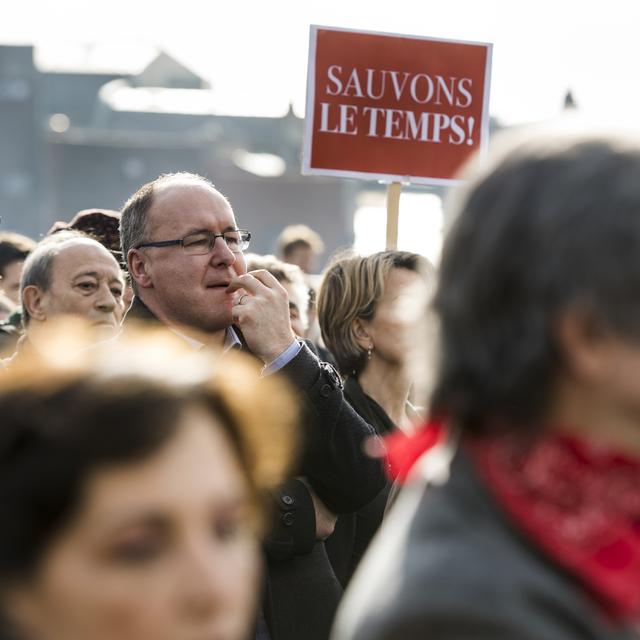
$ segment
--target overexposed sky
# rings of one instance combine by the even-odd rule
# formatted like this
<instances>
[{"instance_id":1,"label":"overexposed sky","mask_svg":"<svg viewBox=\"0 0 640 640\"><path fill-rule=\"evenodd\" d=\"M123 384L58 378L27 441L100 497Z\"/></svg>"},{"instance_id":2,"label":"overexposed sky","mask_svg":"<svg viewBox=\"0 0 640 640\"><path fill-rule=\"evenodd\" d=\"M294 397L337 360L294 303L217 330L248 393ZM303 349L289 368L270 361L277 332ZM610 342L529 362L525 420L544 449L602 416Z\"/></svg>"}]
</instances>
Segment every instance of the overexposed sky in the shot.
<instances>
[{"instance_id":1,"label":"overexposed sky","mask_svg":"<svg viewBox=\"0 0 640 640\"><path fill-rule=\"evenodd\" d=\"M299 114L304 111L309 23L494 43L490 112L508 124L546 119L559 113L567 87L571 87L582 111L591 118L635 125L640 97L637 67L640 56L640 4L635 0L592 1L588 0L433 0L281 0L261 1L223 0L112 0L102 3L83 0L1 0L0 43L34 43L46 51L76 43L119 43L129 46L137 44L160 46L212 82L218 108L229 113L280 115L292 100Z\"/></svg>"}]
</instances>

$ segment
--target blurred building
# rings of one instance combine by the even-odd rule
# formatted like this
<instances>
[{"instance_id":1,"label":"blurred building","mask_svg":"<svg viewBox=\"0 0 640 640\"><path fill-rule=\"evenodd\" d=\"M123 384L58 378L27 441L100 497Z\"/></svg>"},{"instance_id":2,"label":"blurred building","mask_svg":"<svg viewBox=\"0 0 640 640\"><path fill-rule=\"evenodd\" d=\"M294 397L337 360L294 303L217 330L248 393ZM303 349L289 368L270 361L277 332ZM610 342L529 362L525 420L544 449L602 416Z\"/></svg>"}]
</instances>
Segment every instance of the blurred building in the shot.
<instances>
[{"instance_id":1,"label":"blurred building","mask_svg":"<svg viewBox=\"0 0 640 640\"><path fill-rule=\"evenodd\" d=\"M38 237L57 219L68 219L80 209L94 207L117 209L140 185L162 173L183 170L207 175L230 198L240 224L254 232L254 251L270 252L283 225L306 222L324 237L328 253L353 241L353 214L361 184L352 181L300 176L303 121L290 111L280 118L230 116L216 112L215 94L203 79L162 51L146 49L122 56L100 55L88 48L82 64L75 55L71 66L63 60L40 60L32 46L0 46L0 213L3 227Z\"/></svg>"}]
</instances>

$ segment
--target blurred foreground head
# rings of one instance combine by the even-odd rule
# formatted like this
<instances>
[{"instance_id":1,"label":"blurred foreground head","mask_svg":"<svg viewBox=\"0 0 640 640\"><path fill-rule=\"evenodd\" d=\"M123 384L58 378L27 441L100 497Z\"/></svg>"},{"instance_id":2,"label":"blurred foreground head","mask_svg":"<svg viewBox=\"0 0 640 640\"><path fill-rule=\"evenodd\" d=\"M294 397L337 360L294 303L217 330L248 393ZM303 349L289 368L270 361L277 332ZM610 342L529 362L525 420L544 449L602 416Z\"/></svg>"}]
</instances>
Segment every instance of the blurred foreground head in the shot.
<instances>
[{"instance_id":1,"label":"blurred foreground head","mask_svg":"<svg viewBox=\"0 0 640 640\"><path fill-rule=\"evenodd\" d=\"M435 309L441 325L440 364L432 400L432 412L446 416L469 430L481 431L506 425L525 428L545 423L599 423L602 431L610 420L618 419L639 427L640 418L640 142L611 136L579 135L558 132L529 134L527 140L508 143L474 178L460 195L455 210L456 219L444 245Z\"/></svg>"},{"instance_id":2,"label":"blurred foreground head","mask_svg":"<svg viewBox=\"0 0 640 640\"><path fill-rule=\"evenodd\" d=\"M300 337L305 338L309 325L310 288L305 281L303 272L297 265L280 261L274 255L262 255L250 253L245 255L248 271L263 269L271 273L286 290L289 298L289 308L291 325L294 332Z\"/></svg>"},{"instance_id":3,"label":"blurred foreground head","mask_svg":"<svg viewBox=\"0 0 640 640\"><path fill-rule=\"evenodd\" d=\"M281 480L290 462L295 420L294 403L280 379L259 379L253 362L240 355L226 355L223 365L165 335L131 333L117 341L80 351L82 331L75 327L73 333L56 331L36 362L24 360L0 376L0 522L0 616L6 637L83 639L156 640L200 637L239 640L247 637L255 607L259 576L259 541L265 525L265 496Z\"/></svg>"}]
</instances>

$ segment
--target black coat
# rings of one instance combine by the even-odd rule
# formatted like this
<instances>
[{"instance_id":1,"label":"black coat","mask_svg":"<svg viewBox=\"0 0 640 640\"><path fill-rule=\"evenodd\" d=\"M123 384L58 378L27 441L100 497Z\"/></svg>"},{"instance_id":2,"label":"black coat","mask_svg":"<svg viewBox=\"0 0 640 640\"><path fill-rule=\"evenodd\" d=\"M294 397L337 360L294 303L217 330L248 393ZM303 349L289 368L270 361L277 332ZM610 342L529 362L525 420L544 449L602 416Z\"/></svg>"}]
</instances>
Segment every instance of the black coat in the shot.
<instances>
[{"instance_id":1,"label":"black coat","mask_svg":"<svg viewBox=\"0 0 640 640\"><path fill-rule=\"evenodd\" d=\"M342 514L354 512L371 501L386 483L380 462L367 458L363 450L364 440L375 434L375 430L359 416L344 399L341 382L333 367L319 361L308 345L303 344L301 350L281 371L300 393L304 410L303 423L303 453L295 475L305 477L323 502L333 513ZM273 530L265 544L268 569L264 612L272 640L323 640L327 638L341 591L326 555L323 544L316 541L314 508L309 492L302 482L292 476L275 495L277 509ZM125 326L132 321L158 321L139 299L135 298L125 320Z\"/></svg>"},{"instance_id":2,"label":"black coat","mask_svg":"<svg viewBox=\"0 0 640 640\"><path fill-rule=\"evenodd\" d=\"M428 483L429 473L441 452L431 451L418 463L423 471L421 479L403 489L372 544L341 604L332 640L629 640L639 637L629 628L608 623L584 591L552 561L537 550L511 525L478 476L469 458L462 452L456 453L448 478L439 471L439 484Z\"/></svg>"},{"instance_id":3,"label":"black coat","mask_svg":"<svg viewBox=\"0 0 640 640\"><path fill-rule=\"evenodd\" d=\"M370 542L382 522L390 490L390 483L386 484L371 502L354 513L339 516L334 533L325 543L328 555L337 577L342 585L346 587ZM381 406L365 393L355 378L349 376L344 383L344 395L348 402L361 417L374 427L378 435L384 436L396 430L396 426Z\"/></svg>"}]
</instances>

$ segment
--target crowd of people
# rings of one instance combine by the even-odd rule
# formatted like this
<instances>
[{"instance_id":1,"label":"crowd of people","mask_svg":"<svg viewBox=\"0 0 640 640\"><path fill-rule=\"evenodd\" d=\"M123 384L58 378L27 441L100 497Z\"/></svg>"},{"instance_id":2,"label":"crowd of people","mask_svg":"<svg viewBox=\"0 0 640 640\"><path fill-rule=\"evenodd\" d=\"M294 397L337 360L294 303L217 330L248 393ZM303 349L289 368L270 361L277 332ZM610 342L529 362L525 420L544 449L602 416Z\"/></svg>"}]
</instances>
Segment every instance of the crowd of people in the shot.
<instances>
[{"instance_id":1,"label":"crowd of people","mask_svg":"<svg viewBox=\"0 0 640 640\"><path fill-rule=\"evenodd\" d=\"M0 232L0 350L0 638L18 640L374 640L461 639L629 640L640 637L640 352L636 295L640 287L640 141L614 135L556 131L523 133L495 142L489 161L477 158L464 169L465 184L452 194L442 260L437 269L418 254L393 249L362 257L350 250L336 254L319 277L312 272L323 247L318 235L299 224L282 232L276 256L251 254L251 231L239 225L229 200L207 179L190 173L170 173L142 186L118 211L89 209L53 226L38 242L8 231Z\"/></svg>"}]
</instances>

